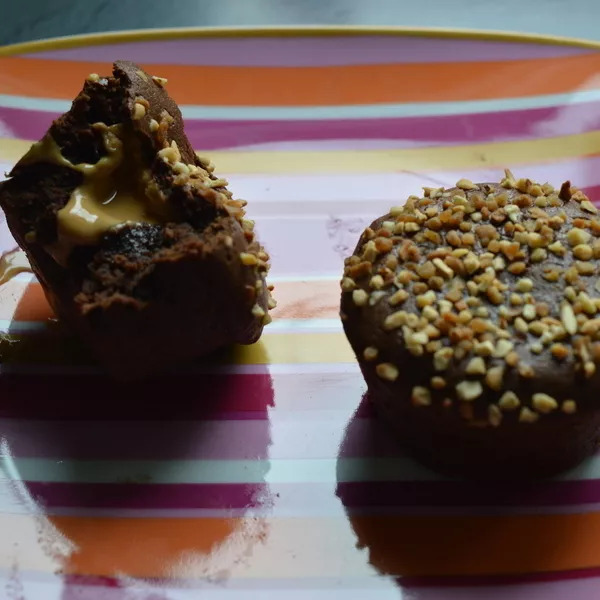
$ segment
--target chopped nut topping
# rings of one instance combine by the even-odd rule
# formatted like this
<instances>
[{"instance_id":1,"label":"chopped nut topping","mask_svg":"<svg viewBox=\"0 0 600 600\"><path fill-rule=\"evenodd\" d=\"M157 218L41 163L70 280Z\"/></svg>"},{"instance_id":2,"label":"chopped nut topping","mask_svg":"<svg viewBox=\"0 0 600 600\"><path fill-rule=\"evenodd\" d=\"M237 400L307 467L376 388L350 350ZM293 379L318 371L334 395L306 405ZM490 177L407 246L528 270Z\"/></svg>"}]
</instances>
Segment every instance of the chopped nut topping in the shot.
<instances>
[{"instance_id":1,"label":"chopped nut topping","mask_svg":"<svg viewBox=\"0 0 600 600\"><path fill-rule=\"evenodd\" d=\"M398 378L399 372L396 366L390 363L381 363L376 366L376 374L382 379L393 382Z\"/></svg>"},{"instance_id":2,"label":"chopped nut topping","mask_svg":"<svg viewBox=\"0 0 600 600\"><path fill-rule=\"evenodd\" d=\"M572 306L568 303L564 302L561 307L561 320L564 327L567 332L571 335L573 335L577 332L578 326Z\"/></svg>"},{"instance_id":3,"label":"chopped nut topping","mask_svg":"<svg viewBox=\"0 0 600 600\"><path fill-rule=\"evenodd\" d=\"M377 358L379 353L377 348L371 346L364 348L363 355L364 359L368 361L372 361L376 359Z\"/></svg>"},{"instance_id":4,"label":"chopped nut topping","mask_svg":"<svg viewBox=\"0 0 600 600\"><path fill-rule=\"evenodd\" d=\"M346 262L342 288L357 306L374 306L384 298L394 312L381 314L383 331L389 331L389 344L401 343L412 356L429 356L435 370L442 375L455 362L466 378L462 381L437 375L430 377L428 386L413 388L413 402L423 406L434 401L432 391L454 386L460 414L473 426L500 425L503 410L519 410L519 421L534 422L542 413L556 410L561 404L547 395L533 394L530 407L522 406L515 394L506 390L515 377L535 378L538 360L554 360L588 378L594 376L600 360L600 296L597 263L600 258L600 219L596 208L583 193L565 183L558 191L548 184L539 184L525 178L517 179L508 170L500 186L461 180L454 189L425 188L422 196L410 196L404 206L391 208L389 215L364 231L361 248ZM365 360L375 361L380 354L371 346L361 350ZM482 398L484 384L491 397L496 391L501 400ZM481 420L480 402L486 404L487 420ZM176 170L180 158L164 156ZM559 297L564 288L564 301Z\"/></svg>"},{"instance_id":5,"label":"chopped nut topping","mask_svg":"<svg viewBox=\"0 0 600 600\"><path fill-rule=\"evenodd\" d=\"M480 382L476 381L465 380L457 384L455 388L458 398L463 401L472 401L479 397L483 392L483 388Z\"/></svg>"},{"instance_id":6,"label":"chopped nut topping","mask_svg":"<svg viewBox=\"0 0 600 600\"><path fill-rule=\"evenodd\" d=\"M492 389L498 391L501 389L503 381L504 373L504 368L501 366L495 366L488 369L485 379L486 384Z\"/></svg>"},{"instance_id":7,"label":"chopped nut topping","mask_svg":"<svg viewBox=\"0 0 600 600\"><path fill-rule=\"evenodd\" d=\"M252 309L252 314L256 317L257 317L261 318L265 316L265 311L260 305L256 304L255 304Z\"/></svg>"},{"instance_id":8,"label":"chopped nut topping","mask_svg":"<svg viewBox=\"0 0 600 600\"><path fill-rule=\"evenodd\" d=\"M511 411L517 409L520 405L519 399L515 393L511 391L506 391L500 398L498 402L499 407L504 411Z\"/></svg>"},{"instance_id":9,"label":"chopped nut topping","mask_svg":"<svg viewBox=\"0 0 600 600\"><path fill-rule=\"evenodd\" d=\"M395 306L402 303L406 301L409 296L408 292L402 289L400 289L391 296L390 295L389 301L390 305Z\"/></svg>"},{"instance_id":10,"label":"chopped nut topping","mask_svg":"<svg viewBox=\"0 0 600 600\"><path fill-rule=\"evenodd\" d=\"M449 366L451 361L454 354L454 349L446 347L438 351L434 355L434 368L438 371L442 371L446 370Z\"/></svg>"},{"instance_id":11,"label":"chopped nut topping","mask_svg":"<svg viewBox=\"0 0 600 600\"><path fill-rule=\"evenodd\" d=\"M555 343L551 345L550 350L552 354L557 360L562 360L566 359L569 355L569 351L566 346L560 343Z\"/></svg>"},{"instance_id":12,"label":"chopped nut topping","mask_svg":"<svg viewBox=\"0 0 600 600\"><path fill-rule=\"evenodd\" d=\"M142 104L138 102L134 102L134 108L132 116L133 120L139 120L143 118L146 114L146 107Z\"/></svg>"},{"instance_id":13,"label":"chopped nut topping","mask_svg":"<svg viewBox=\"0 0 600 600\"><path fill-rule=\"evenodd\" d=\"M253 254L243 252L239 255L241 261L243 265L248 266L253 266L258 264L258 257Z\"/></svg>"},{"instance_id":14,"label":"chopped nut topping","mask_svg":"<svg viewBox=\"0 0 600 600\"><path fill-rule=\"evenodd\" d=\"M366 306L369 300L369 296L365 290L361 289L357 289L352 292L352 297L353 301L356 306Z\"/></svg>"},{"instance_id":15,"label":"chopped nut topping","mask_svg":"<svg viewBox=\"0 0 600 600\"><path fill-rule=\"evenodd\" d=\"M526 322L523 318L519 317L517 317L514 322L514 327L519 333L523 334L527 334L529 330Z\"/></svg>"},{"instance_id":16,"label":"chopped nut topping","mask_svg":"<svg viewBox=\"0 0 600 600\"><path fill-rule=\"evenodd\" d=\"M344 292L348 292L351 291L356 288L356 284L354 280L352 278L348 277L344 277L341 283L341 287ZM231 240L231 245L233 242L233 240Z\"/></svg>"},{"instance_id":17,"label":"chopped nut topping","mask_svg":"<svg viewBox=\"0 0 600 600\"><path fill-rule=\"evenodd\" d=\"M493 356L499 358L503 358L513 349L514 345L511 341L504 339L500 339L497 343Z\"/></svg>"},{"instance_id":18,"label":"chopped nut topping","mask_svg":"<svg viewBox=\"0 0 600 600\"><path fill-rule=\"evenodd\" d=\"M589 200L583 200L580 205L582 209L586 211L591 213L596 214L598 211L597 207L592 204Z\"/></svg>"},{"instance_id":19,"label":"chopped nut topping","mask_svg":"<svg viewBox=\"0 0 600 600\"><path fill-rule=\"evenodd\" d=\"M473 190L478 189L478 186L476 185L471 181L465 178L461 179L456 183L456 187L465 190Z\"/></svg>"},{"instance_id":20,"label":"chopped nut topping","mask_svg":"<svg viewBox=\"0 0 600 600\"><path fill-rule=\"evenodd\" d=\"M566 238L571 246L576 246L582 244L587 244L592 237L590 233L577 227L573 227L568 233Z\"/></svg>"},{"instance_id":21,"label":"chopped nut topping","mask_svg":"<svg viewBox=\"0 0 600 600\"><path fill-rule=\"evenodd\" d=\"M577 408L576 402L573 400L569 399L562 402L561 409L564 413L568 414L572 414L576 412Z\"/></svg>"},{"instance_id":22,"label":"chopped nut topping","mask_svg":"<svg viewBox=\"0 0 600 600\"><path fill-rule=\"evenodd\" d=\"M558 408L558 403L555 399L548 395L544 393L537 393L533 395L532 400L532 404L534 408L537 412L544 413L549 413Z\"/></svg>"},{"instance_id":23,"label":"chopped nut topping","mask_svg":"<svg viewBox=\"0 0 600 600\"><path fill-rule=\"evenodd\" d=\"M433 378L432 376L430 383L432 388L438 390L440 390L446 387L447 383L445 379L439 376L434 376Z\"/></svg>"},{"instance_id":24,"label":"chopped nut topping","mask_svg":"<svg viewBox=\"0 0 600 600\"><path fill-rule=\"evenodd\" d=\"M374 275L371 279L369 283L371 288L379 290L380 289L384 286L384 280L382 276L380 275Z\"/></svg>"},{"instance_id":25,"label":"chopped nut topping","mask_svg":"<svg viewBox=\"0 0 600 600\"><path fill-rule=\"evenodd\" d=\"M486 366L483 358L479 357L475 357L470 360L466 367L465 372L470 375L484 375L486 372Z\"/></svg>"},{"instance_id":26,"label":"chopped nut topping","mask_svg":"<svg viewBox=\"0 0 600 600\"><path fill-rule=\"evenodd\" d=\"M519 416L519 422L526 423L534 423L539 419L539 415L526 407L522 407Z\"/></svg>"},{"instance_id":27,"label":"chopped nut topping","mask_svg":"<svg viewBox=\"0 0 600 600\"><path fill-rule=\"evenodd\" d=\"M412 388L411 400L413 405L418 406L427 406L431 404L431 394L429 390L425 387L420 386L416 386Z\"/></svg>"},{"instance_id":28,"label":"chopped nut topping","mask_svg":"<svg viewBox=\"0 0 600 600\"><path fill-rule=\"evenodd\" d=\"M451 279L454 275L454 271L443 261L439 258L434 258L433 263L440 273L447 279Z\"/></svg>"},{"instance_id":29,"label":"chopped nut topping","mask_svg":"<svg viewBox=\"0 0 600 600\"><path fill-rule=\"evenodd\" d=\"M167 85L168 81L168 79L166 78L156 76L152 76L152 80L158 85L161 87L165 87Z\"/></svg>"},{"instance_id":30,"label":"chopped nut topping","mask_svg":"<svg viewBox=\"0 0 600 600\"><path fill-rule=\"evenodd\" d=\"M516 284L516 290L519 292L524 293L532 291L533 287L533 283L531 279L527 278L523 278L519 280L518 280Z\"/></svg>"},{"instance_id":31,"label":"chopped nut topping","mask_svg":"<svg viewBox=\"0 0 600 600\"><path fill-rule=\"evenodd\" d=\"M488 420L490 424L494 427L498 427L501 423L503 416L498 406L491 404L488 408Z\"/></svg>"}]
</instances>

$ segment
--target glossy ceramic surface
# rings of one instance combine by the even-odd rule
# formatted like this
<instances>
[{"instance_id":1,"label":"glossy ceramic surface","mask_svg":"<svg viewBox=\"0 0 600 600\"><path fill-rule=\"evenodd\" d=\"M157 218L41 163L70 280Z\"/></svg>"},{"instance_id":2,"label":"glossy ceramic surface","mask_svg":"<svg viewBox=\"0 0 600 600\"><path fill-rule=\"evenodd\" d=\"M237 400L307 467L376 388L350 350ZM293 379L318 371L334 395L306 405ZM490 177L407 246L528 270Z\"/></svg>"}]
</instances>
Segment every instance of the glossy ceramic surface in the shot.
<instances>
[{"instance_id":1,"label":"glossy ceramic surface","mask_svg":"<svg viewBox=\"0 0 600 600\"><path fill-rule=\"evenodd\" d=\"M444 479L409 461L373 419L362 380L338 320L338 282L343 260L368 222L423 186L450 185L458 179L497 180L506 165L518 175L557 184L568 178L600 200L600 53L592 48L527 41L467 39L432 33L289 32L223 33L70 42L0 55L0 165L5 171L69 104L88 72L106 73L113 58L134 59L169 81L169 91L181 105L193 146L210 155L236 195L247 199L260 236L271 253L278 309L260 342L152 382L125 386L109 382L97 371L85 351L53 322L39 285L23 274L0 288L0 327L11 338L0 345L0 598L12 600L238 599L311 598L445 600L596 599L600 597L600 455L557 480L521 486L479 485ZM2 247L14 246L2 224Z\"/></svg>"}]
</instances>

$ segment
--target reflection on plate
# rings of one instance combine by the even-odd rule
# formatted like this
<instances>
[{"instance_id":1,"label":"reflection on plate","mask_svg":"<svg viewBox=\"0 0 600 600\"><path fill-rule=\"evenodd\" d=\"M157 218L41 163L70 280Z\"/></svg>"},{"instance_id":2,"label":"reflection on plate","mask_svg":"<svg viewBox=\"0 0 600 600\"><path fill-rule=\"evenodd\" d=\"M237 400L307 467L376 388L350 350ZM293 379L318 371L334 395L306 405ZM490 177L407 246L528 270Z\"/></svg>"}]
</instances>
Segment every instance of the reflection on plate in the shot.
<instances>
[{"instance_id":1,"label":"reflection on plate","mask_svg":"<svg viewBox=\"0 0 600 600\"><path fill-rule=\"evenodd\" d=\"M249 348L238 348L144 385L116 386L102 377L85 351L54 321L38 284L22 273L0 288L0 598L108 600L218 597L387 598L419 600L600 598L600 457L556 481L512 487L476 485L444 479L411 462L373 418L361 377L338 321L338 281L344 255L352 248L363 225L424 185L450 185L463 176L477 181L496 180L506 165L518 175L555 183L570 179L600 201L600 54L594 45L500 36L391 31L277 30L235 32L201 31L124 34L33 44L0 50L0 167L4 172L69 104L88 72L105 72L114 58L134 59L169 79L169 91L182 106L189 136L197 150L210 154L236 194L247 199L260 236L272 256L278 306L261 342ZM15 244L1 223L0 251Z\"/></svg>"}]
</instances>

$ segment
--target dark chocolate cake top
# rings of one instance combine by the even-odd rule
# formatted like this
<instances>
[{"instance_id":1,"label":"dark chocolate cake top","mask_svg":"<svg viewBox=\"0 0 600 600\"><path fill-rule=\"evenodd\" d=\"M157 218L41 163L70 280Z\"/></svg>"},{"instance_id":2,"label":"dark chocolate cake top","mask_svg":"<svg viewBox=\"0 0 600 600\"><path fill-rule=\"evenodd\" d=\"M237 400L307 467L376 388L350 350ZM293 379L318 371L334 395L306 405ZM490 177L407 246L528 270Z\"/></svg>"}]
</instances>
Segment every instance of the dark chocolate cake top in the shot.
<instances>
[{"instance_id":1,"label":"dark chocolate cake top","mask_svg":"<svg viewBox=\"0 0 600 600\"><path fill-rule=\"evenodd\" d=\"M586 195L566 182L559 190L515 177L508 170L500 184L477 184L462 178L453 189L424 189L424 196L411 196L405 205L393 209L365 230L352 257L346 259L342 287L342 319L351 341L362 340L359 357L364 369L371 369L390 385L410 384L412 405L425 408L439 402L450 410L457 409L467 420L498 426L509 416L527 424L553 412L575 413L580 403L593 402L600 383L597 367L600 356L600 288L598 273L600 262L600 219L596 208Z\"/></svg>"}]
</instances>

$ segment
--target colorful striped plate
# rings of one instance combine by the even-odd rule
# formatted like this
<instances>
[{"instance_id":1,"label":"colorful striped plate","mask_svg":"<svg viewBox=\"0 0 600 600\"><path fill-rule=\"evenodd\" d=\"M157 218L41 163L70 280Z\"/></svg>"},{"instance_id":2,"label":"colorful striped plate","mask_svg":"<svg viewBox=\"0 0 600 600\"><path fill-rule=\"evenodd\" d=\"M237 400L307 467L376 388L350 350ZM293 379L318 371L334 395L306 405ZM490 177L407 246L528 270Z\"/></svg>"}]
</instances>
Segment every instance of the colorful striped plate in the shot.
<instances>
[{"instance_id":1,"label":"colorful striped plate","mask_svg":"<svg viewBox=\"0 0 600 600\"><path fill-rule=\"evenodd\" d=\"M210 154L236 194L249 200L250 213L272 257L278 304L274 321L258 344L148 384L116 386L101 376L86 353L55 325L38 283L23 274L0 288L0 332L11 332L12 343L3 343L0 373L0 598L38 600L315 598L445 600L596 599L600 598L600 453L576 471L542 484L477 486L440 477L410 461L378 426L362 397L364 385L337 318L338 283L342 262L367 222L421 187L453 184L459 177L496 181L506 165L519 175L557 184L568 178L600 199L600 46L578 41L462 32L348 29L140 31L48 41L0 49L0 166L4 172L68 106L88 72L107 73L114 58L132 59L169 80L169 90L182 107L191 140L197 149ZM6 250L14 244L2 223L1 246Z\"/></svg>"}]
</instances>

